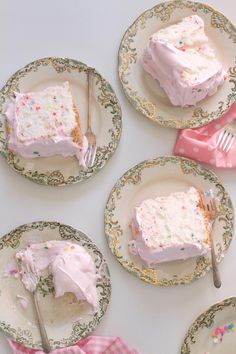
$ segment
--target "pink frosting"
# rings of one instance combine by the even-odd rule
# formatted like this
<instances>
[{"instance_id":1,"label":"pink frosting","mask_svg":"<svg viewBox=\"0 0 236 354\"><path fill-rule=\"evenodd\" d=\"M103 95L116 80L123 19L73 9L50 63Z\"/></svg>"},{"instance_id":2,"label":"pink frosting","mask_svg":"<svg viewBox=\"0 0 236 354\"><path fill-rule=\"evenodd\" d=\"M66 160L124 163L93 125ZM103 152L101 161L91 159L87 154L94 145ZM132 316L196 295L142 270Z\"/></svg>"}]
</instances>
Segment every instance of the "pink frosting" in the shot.
<instances>
[{"instance_id":1,"label":"pink frosting","mask_svg":"<svg viewBox=\"0 0 236 354\"><path fill-rule=\"evenodd\" d=\"M22 281L27 290L33 292L37 287L41 273L48 267L53 276L53 281L55 289L55 297L63 296L65 292L70 292L74 293L78 300L83 300L87 302L93 307L95 312L98 308L98 296L96 286L97 277L96 272L95 265L91 257L85 249L77 244L64 241L49 241L42 243L29 245L27 248L17 253L16 258L19 264L21 270L20 273Z\"/></svg>"}]
</instances>

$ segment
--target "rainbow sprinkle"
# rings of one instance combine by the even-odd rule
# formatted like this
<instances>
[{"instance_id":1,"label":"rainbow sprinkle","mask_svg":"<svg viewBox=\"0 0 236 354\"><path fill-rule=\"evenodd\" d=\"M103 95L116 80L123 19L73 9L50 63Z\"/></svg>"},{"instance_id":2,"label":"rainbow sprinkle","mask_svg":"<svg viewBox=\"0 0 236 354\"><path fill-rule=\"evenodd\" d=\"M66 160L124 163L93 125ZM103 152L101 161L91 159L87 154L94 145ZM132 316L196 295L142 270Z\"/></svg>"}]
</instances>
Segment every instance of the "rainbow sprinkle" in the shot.
<instances>
[{"instance_id":1,"label":"rainbow sprinkle","mask_svg":"<svg viewBox=\"0 0 236 354\"><path fill-rule=\"evenodd\" d=\"M234 332L235 330L235 325L231 323L227 325L225 325L222 327L219 326L215 328L213 332L211 334L212 339L213 337L213 342L216 343L222 342L223 338L223 336L227 333Z\"/></svg>"}]
</instances>

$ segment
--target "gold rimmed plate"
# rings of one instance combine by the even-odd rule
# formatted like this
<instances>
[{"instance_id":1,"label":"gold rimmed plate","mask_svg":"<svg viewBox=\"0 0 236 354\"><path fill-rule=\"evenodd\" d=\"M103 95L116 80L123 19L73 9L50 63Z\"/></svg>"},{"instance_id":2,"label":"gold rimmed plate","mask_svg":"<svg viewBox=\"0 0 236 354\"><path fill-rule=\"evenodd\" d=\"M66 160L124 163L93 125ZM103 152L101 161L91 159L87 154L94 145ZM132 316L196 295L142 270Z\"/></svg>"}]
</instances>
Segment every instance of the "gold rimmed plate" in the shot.
<instances>
[{"instance_id":1,"label":"gold rimmed plate","mask_svg":"<svg viewBox=\"0 0 236 354\"><path fill-rule=\"evenodd\" d=\"M211 261L210 254L206 256L196 257L181 261L176 261L163 263L150 267L137 256L131 255L128 250L128 243L132 238L132 234L129 226L133 215L133 209L145 199L160 196L166 196L173 192L186 191L192 186L201 191L205 191L212 190L217 199L219 214L214 226L213 236L218 260L219 261L223 258L231 242L233 235L233 223L234 217L232 203L229 196L215 174L208 169L191 160L179 157L171 157L160 157L156 159L144 161L130 169L119 179L111 191L105 209L105 232L109 246L113 254L125 269L142 280L154 285L167 286L189 283L205 275L211 269Z\"/></svg>"},{"instance_id":2,"label":"gold rimmed plate","mask_svg":"<svg viewBox=\"0 0 236 354\"><path fill-rule=\"evenodd\" d=\"M49 86L69 81L74 101L80 114L81 126L84 134L86 130L87 114L87 65L76 60L65 58L45 58L34 61L18 71L10 78L0 92L0 151L4 157L6 157L8 163L14 170L35 182L45 185L62 186L69 184L80 182L92 176L102 168L103 168L116 149L120 140L122 125L121 109L117 98L111 86L105 78L96 71L95 74L92 102L92 126L96 135L98 148L94 164L91 168L83 169L79 167L78 160L74 157L66 157L58 156L29 159L25 159L17 154L8 151L7 146L7 137L4 110L9 97L13 96L15 91L22 92L29 92L41 90Z\"/></svg>"},{"instance_id":3,"label":"gold rimmed plate","mask_svg":"<svg viewBox=\"0 0 236 354\"><path fill-rule=\"evenodd\" d=\"M122 87L127 97L134 107L146 117L163 126L180 129L187 128L195 128L209 123L218 118L224 114L236 100L235 86L236 82L236 68L235 64L236 58L236 30L234 26L225 16L208 5L194 1L176 0L161 3L146 11L134 21L125 33L120 45L118 59L118 72ZM160 29L175 23L186 17L194 14L198 15L204 20L206 33L209 39L211 45L214 49L225 70L228 71L229 77L213 96L207 98L201 101L194 106L186 108L182 108L173 106L157 81L144 71L141 60L144 49L150 36Z\"/></svg>"},{"instance_id":4,"label":"gold rimmed plate","mask_svg":"<svg viewBox=\"0 0 236 354\"><path fill-rule=\"evenodd\" d=\"M213 305L196 319L189 329L185 337L181 350L181 354L235 354L236 342L236 297L231 297Z\"/></svg>"},{"instance_id":5,"label":"gold rimmed plate","mask_svg":"<svg viewBox=\"0 0 236 354\"><path fill-rule=\"evenodd\" d=\"M32 300L30 294L24 287L20 279L12 277L4 277L5 270L10 269L15 254L24 248L30 243L34 242L43 242L51 240L64 240L77 243L84 248L90 255L94 261L98 277L96 286L98 294L99 308L97 312L93 313L87 304L76 301L73 294L67 293L61 297L55 299L52 278L50 274L43 274L40 280L37 291L40 308L52 349L64 347L72 345L87 335L96 328L104 315L110 300L111 288L110 278L108 266L101 252L93 242L84 233L69 226L56 222L40 221L22 225L1 238L0 243L0 266L1 270L0 281L0 329L6 335L18 342L28 347L36 349L42 349L40 333L38 328ZM28 305L25 310L17 299L17 295L24 297L28 300Z\"/></svg>"}]
</instances>

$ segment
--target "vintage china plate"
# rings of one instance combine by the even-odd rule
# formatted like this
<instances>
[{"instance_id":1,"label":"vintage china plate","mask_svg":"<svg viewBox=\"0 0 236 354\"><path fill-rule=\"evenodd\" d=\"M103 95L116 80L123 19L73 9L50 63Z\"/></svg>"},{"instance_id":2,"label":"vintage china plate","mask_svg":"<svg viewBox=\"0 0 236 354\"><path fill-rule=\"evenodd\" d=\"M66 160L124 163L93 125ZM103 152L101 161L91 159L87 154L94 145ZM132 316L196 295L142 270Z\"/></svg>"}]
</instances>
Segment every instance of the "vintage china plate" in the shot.
<instances>
[{"instance_id":1,"label":"vintage china plate","mask_svg":"<svg viewBox=\"0 0 236 354\"><path fill-rule=\"evenodd\" d=\"M0 150L6 158L8 163L14 170L38 183L46 185L61 186L82 181L90 177L104 166L116 149L120 139L122 127L121 112L120 106L117 98L109 83L96 70L95 73L92 107L92 125L97 138L98 148L94 166L86 170L79 167L76 157L66 157L58 156L30 159L25 159L16 154L11 153L7 149L6 140L5 117L3 113L5 104L8 98L13 95L14 91L27 92L40 90L49 86L69 80L71 87L74 101L80 113L82 130L85 134L86 129L87 115L87 79L86 75L87 65L75 60L64 58L44 58L31 63L27 65L13 75L2 89L0 93Z\"/></svg>"},{"instance_id":2,"label":"vintage china plate","mask_svg":"<svg viewBox=\"0 0 236 354\"><path fill-rule=\"evenodd\" d=\"M236 54L236 30L233 24L223 15L208 5L194 1L176 0L161 3L148 10L138 17L125 33L120 45L118 60L118 70L121 84L127 97L134 107L145 116L155 122L163 126L180 129L198 127L207 124L213 120L219 118L236 100L235 86L236 82L236 68L235 64ZM169 100L157 81L152 79L150 75L145 72L142 66L141 60L143 51L150 36L158 30L180 21L183 17L196 14L204 20L206 33L209 37L210 43L215 50L217 56L229 74L229 78L225 82L223 86L219 88L216 94L200 102L195 106L187 108L174 107Z\"/></svg>"},{"instance_id":3,"label":"vintage china plate","mask_svg":"<svg viewBox=\"0 0 236 354\"><path fill-rule=\"evenodd\" d=\"M53 349L72 345L95 329L102 318L107 308L109 302L111 291L110 277L108 267L101 252L93 242L83 233L67 225L64 225L57 222L46 222L42 221L20 226L0 239L0 266L1 270L0 281L0 328L4 334L29 347L38 349L42 349L40 336L31 299L30 294L24 287L21 281L12 277L4 277L4 272L13 258L14 254L26 246L30 242L41 242L49 240L66 240L77 243L84 247L92 257L96 266L97 272L100 276L97 282L97 288L99 299L99 310L94 315L90 310L88 305L77 302L72 294L66 294L62 297L55 299L53 295L53 287L51 275L49 274L42 277L38 290L38 295L40 307L45 323L50 342ZM17 299L17 295L26 297L29 301L28 307L24 310Z\"/></svg>"},{"instance_id":4,"label":"vintage china plate","mask_svg":"<svg viewBox=\"0 0 236 354\"><path fill-rule=\"evenodd\" d=\"M191 326L187 333L182 346L181 350L181 354L235 354L236 342L236 297L232 297L226 299L221 302L217 303L212 306L198 317ZM222 341L218 339L216 343L213 341L212 332L214 332L217 327L221 329L225 326L231 325L232 323L234 326L234 331L230 331L226 332L223 336Z\"/></svg>"},{"instance_id":5,"label":"vintage china plate","mask_svg":"<svg viewBox=\"0 0 236 354\"><path fill-rule=\"evenodd\" d=\"M154 285L167 286L189 283L203 276L210 270L211 266L210 254L205 257L197 257L182 261L176 261L163 263L150 268L137 256L131 255L128 251L128 242L132 239L132 235L129 225L132 218L134 207L140 204L140 202L149 197L164 196L177 191L184 191L193 186L199 190L206 191L211 188L218 200L218 206L220 214L215 222L213 234L215 243L217 258L220 261L227 250L233 237L233 221L234 217L232 203L226 191L214 173L193 161L179 157L160 157L156 159L144 161L130 169L119 179L111 191L105 209L105 232L110 249L119 262L130 272L142 280L150 283Z\"/></svg>"}]
</instances>

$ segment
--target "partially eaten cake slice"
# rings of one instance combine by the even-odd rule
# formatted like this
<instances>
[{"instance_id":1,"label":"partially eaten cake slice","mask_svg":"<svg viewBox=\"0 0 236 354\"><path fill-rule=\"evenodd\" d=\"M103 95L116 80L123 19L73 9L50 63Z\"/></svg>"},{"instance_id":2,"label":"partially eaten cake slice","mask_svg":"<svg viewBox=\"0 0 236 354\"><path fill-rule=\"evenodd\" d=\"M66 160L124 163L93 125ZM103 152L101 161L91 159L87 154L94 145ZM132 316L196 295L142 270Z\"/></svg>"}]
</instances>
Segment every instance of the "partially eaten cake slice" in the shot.
<instances>
[{"instance_id":1,"label":"partially eaten cake slice","mask_svg":"<svg viewBox=\"0 0 236 354\"><path fill-rule=\"evenodd\" d=\"M210 249L210 240L211 224L202 206L201 196L198 190L192 187L186 192L179 192L173 193L166 197L158 197L154 199L145 199L134 211L134 215L131 224L133 239L128 243L130 253L140 256L149 266L159 263L169 261L185 259L206 254Z\"/></svg>"},{"instance_id":2,"label":"partially eaten cake slice","mask_svg":"<svg viewBox=\"0 0 236 354\"><path fill-rule=\"evenodd\" d=\"M186 17L180 22L162 29L155 33L150 37L147 45L144 51L143 60L144 69L155 79L157 79L169 98L173 105L182 107L194 105L199 101L214 94L217 90L218 86L222 85L227 76L227 74L222 65L215 56L214 50L210 47L209 42L204 30L204 22L198 15Z\"/></svg>"},{"instance_id":3,"label":"partially eaten cake slice","mask_svg":"<svg viewBox=\"0 0 236 354\"><path fill-rule=\"evenodd\" d=\"M96 273L96 268L93 259L83 246L66 241L50 240L52 241L43 242L29 245L24 249L20 251L15 255L20 271L21 279L26 289L31 292L36 291L40 278L45 270L48 269L53 276L53 282L55 290L55 298L62 296L66 293L74 293L78 301L84 301L91 305L95 313L99 307L98 292L97 294L96 284L98 277Z\"/></svg>"},{"instance_id":4,"label":"partially eaten cake slice","mask_svg":"<svg viewBox=\"0 0 236 354\"><path fill-rule=\"evenodd\" d=\"M61 85L52 86L38 92L22 93L15 93L15 99L9 103L6 112L9 133L8 142L8 146L9 150L13 151L25 158L45 157L59 154L63 156L76 156L80 164L84 166L84 156L87 149L87 139L82 133L80 125L80 119L79 114L74 104L72 95L70 89L69 83L66 82Z\"/></svg>"}]
</instances>

